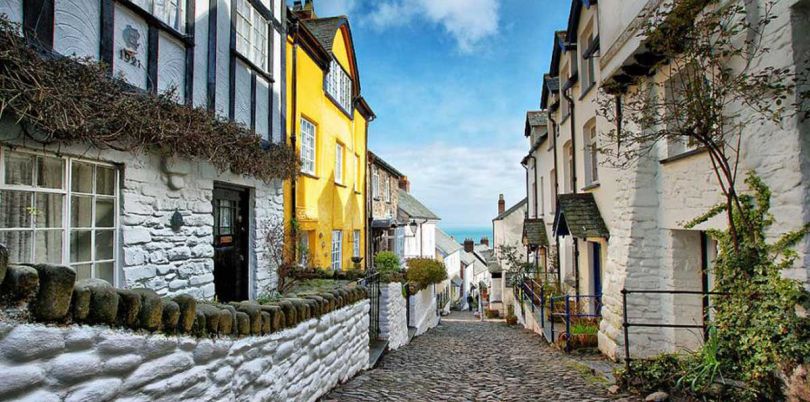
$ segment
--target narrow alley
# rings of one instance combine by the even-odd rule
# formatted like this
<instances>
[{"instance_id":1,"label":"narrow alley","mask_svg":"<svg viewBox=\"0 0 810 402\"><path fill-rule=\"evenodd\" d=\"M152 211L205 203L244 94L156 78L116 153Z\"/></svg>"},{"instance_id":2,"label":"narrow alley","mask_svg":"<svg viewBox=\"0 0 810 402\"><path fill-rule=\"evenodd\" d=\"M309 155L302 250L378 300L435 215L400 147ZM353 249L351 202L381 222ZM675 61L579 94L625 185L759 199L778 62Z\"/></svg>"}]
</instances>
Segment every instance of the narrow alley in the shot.
<instances>
[{"instance_id":1,"label":"narrow alley","mask_svg":"<svg viewBox=\"0 0 810 402\"><path fill-rule=\"evenodd\" d=\"M614 399L607 395L606 385L576 369L574 361L559 351L544 343L540 337L518 326L506 326L503 321L480 321L469 312L455 312L443 318L440 325L402 348L386 354L377 368L364 372L324 397L323 401L390 401L465 400L532 401L602 401Z\"/></svg>"}]
</instances>

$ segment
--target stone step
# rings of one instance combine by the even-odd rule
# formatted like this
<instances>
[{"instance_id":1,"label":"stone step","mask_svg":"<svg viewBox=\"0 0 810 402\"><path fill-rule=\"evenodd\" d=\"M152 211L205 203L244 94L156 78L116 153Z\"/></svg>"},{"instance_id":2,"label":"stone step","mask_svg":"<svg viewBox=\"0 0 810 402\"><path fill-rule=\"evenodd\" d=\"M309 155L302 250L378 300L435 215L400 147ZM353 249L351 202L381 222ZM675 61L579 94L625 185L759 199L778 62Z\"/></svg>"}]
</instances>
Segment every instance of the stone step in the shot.
<instances>
[{"instance_id":1,"label":"stone step","mask_svg":"<svg viewBox=\"0 0 810 402\"><path fill-rule=\"evenodd\" d=\"M380 360L386 349L388 344L388 340L377 340L371 342L369 346L369 368L374 368Z\"/></svg>"}]
</instances>

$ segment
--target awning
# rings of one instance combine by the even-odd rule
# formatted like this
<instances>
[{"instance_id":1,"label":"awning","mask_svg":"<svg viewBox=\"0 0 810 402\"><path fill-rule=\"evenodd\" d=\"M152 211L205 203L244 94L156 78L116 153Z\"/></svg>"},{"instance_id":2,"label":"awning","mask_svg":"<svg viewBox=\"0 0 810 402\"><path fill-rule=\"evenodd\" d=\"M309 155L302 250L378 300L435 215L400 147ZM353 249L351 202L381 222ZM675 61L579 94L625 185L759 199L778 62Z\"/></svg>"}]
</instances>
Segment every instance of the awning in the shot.
<instances>
[{"instance_id":1,"label":"awning","mask_svg":"<svg viewBox=\"0 0 810 402\"><path fill-rule=\"evenodd\" d=\"M579 194L562 194L558 196L558 206L555 218L554 227L554 236L563 236L570 235L576 238L602 237L609 238L609 232L602 218L592 193L581 193Z\"/></svg>"},{"instance_id":2,"label":"awning","mask_svg":"<svg viewBox=\"0 0 810 402\"><path fill-rule=\"evenodd\" d=\"M523 226L523 241L524 245L536 247L547 247L549 244L544 219L525 219Z\"/></svg>"},{"instance_id":3,"label":"awning","mask_svg":"<svg viewBox=\"0 0 810 402\"><path fill-rule=\"evenodd\" d=\"M399 222L394 218L389 218L385 219L373 219L371 226L373 229L387 229L394 228L399 226Z\"/></svg>"}]
</instances>

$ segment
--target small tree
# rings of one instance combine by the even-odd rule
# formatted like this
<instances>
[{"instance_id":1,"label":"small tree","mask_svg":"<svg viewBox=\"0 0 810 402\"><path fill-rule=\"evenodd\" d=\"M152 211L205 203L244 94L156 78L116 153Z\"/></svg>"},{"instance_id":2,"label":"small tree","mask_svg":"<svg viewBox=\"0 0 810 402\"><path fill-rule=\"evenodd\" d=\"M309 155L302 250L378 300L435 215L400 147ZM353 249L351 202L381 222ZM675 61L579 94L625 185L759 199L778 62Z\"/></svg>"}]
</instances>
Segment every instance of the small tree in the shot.
<instances>
[{"instance_id":1,"label":"small tree","mask_svg":"<svg viewBox=\"0 0 810 402\"><path fill-rule=\"evenodd\" d=\"M513 286L521 281L524 275L535 270L534 264L526 261L521 255L517 246L507 244L498 246L498 251L499 259L504 262L505 267L510 274L512 283L508 284Z\"/></svg>"},{"instance_id":2,"label":"small tree","mask_svg":"<svg viewBox=\"0 0 810 402\"><path fill-rule=\"evenodd\" d=\"M648 65L646 71L661 71L664 79L642 83L640 79L623 85L615 82L604 86L599 98L599 114L616 125L608 133L599 150L608 156L608 163L624 168L653 151L658 143L680 144L705 149L708 154L719 186L725 198L727 220L734 249L739 250L738 228L733 225L734 213L741 210L738 192L738 168L745 129L770 124L780 125L788 116L800 115L809 94L804 85L807 80L807 72L784 67L765 65L770 49L765 43L765 29L777 18L773 11L778 0L765 1L764 6L755 13L748 9L758 2L703 0L683 0L667 3L646 17L639 34L649 51L638 58ZM745 216L740 216L743 230L754 229Z\"/></svg>"},{"instance_id":3,"label":"small tree","mask_svg":"<svg viewBox=\"0 0 810 402\"><path fill-rule=\"evenodd\" d=\"M271 276L274 269L277 277L277 283L275 289L267 288L262 291L267 295L278 292L283 293L288 290L292 285L291 275L295 267L294 259L299 255L308 251L301 245L296 245L292 244L290 234L297 223L293 220L290 224L286 224L283 218L279 216L273 216L265 221L263 225L264 229L262 249L267 257L268 265L265 269L269 269Z\"/></svg>"}]
</instances>

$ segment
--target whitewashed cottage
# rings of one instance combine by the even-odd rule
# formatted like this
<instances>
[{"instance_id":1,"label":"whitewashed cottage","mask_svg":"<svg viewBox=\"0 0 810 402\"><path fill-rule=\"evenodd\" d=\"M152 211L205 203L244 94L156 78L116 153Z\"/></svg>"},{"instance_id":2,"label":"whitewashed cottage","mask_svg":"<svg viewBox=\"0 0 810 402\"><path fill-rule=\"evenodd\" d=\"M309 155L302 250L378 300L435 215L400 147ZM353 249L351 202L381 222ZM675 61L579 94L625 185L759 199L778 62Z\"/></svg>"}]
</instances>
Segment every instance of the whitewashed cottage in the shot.
<instances>
[{"instance_id":1,"label":"whitewashed cottage","mask_svg":"<svg viewBox=\"0 0 810 402\"><path fill-rule=\"evenodd\" d=\"M275 268L263 245L264 231L271 221L283 221L281 184L220 171L205 161L164 157L149 152L137 154L79 144L67 146L38 144L25 138L13 116L6 112L0 125L0 241L8 246L15 262L45 262L69 265L76 269L78 278L102 278L119 287L149 287L163 295L186 293L205 299L233 300L253 298L275 286ZM105 62L111 74L146 93L159 94L173 89L176 102L212 110L220 118L241 123L268 144L284 139L284 44L285 8L282 0L59 0L7 0L0 2L0 12L21 25L26 38L56 55L84 57Z\"/></svg>"}]
</instances>

